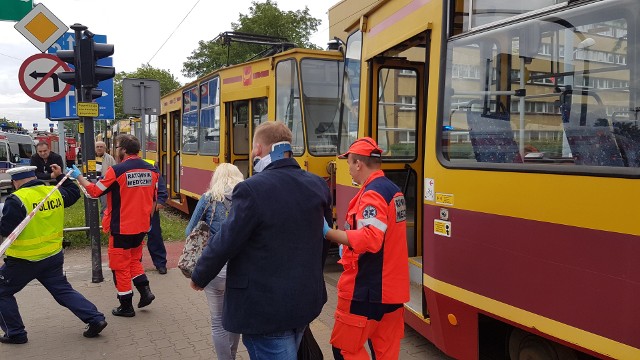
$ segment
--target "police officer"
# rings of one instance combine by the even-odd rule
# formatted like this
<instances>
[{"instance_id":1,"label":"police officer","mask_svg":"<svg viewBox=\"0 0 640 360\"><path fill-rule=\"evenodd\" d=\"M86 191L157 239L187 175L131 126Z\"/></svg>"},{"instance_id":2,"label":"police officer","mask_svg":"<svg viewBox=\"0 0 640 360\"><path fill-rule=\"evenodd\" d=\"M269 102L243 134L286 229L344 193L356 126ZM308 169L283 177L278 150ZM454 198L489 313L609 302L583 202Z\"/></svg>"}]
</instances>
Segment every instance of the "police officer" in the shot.
<instances>
[{"instance_id":1,"label":"police officer","mask_svg":"<svg viewBox=\"0 0 640 360\"><path fill-rule=\"evenodd\" d=\"M346 158L350 174L355 182L362 188L350 202L346 218L345 231L332 229L325 223L324 233L326 239L340 244L344 250L340 261L344 270L338 282L338 299L334 326L330 341L335 359L370 359L363 345L369 338L376 360L398 359L401 339L404 333L403 304L409 300L409 274L406 237L406 206L404 197L399 188L385 176L381 169L382 150L372 138L364 137L355 141L341 158Z\"/></svg>"},{"instance_id":2,"label":"police officer","mask_svg":"<svg viewBox=\"0 0 640 360\"><path fill-rule=\"evenodd\" d=\"M57 302L71 311L88 326L83 334L86 337L96 337L107 325L104 315L97 310L96 306L71 287L63 273L63 254L62 249L64 214L64 208L73 205L80 197L79 189L70 181L65 181L57 191L56 189L12 244L7 248L4 264L0 269L0 326L5 334L0 339L0 343L15 344L25 344L28 340L26 331L22 321L14 295L26 286L30 281L37 279L51 294ZM16 191L7 197L2 213L0 225L0 235L6 238L22 222L38 203L44 199L55 187L46 185L35 177L36 166L25 166L8 170ZM58 182L64 179L59 165L51 164L52 175Z\"/></svg>"}]
</instances>

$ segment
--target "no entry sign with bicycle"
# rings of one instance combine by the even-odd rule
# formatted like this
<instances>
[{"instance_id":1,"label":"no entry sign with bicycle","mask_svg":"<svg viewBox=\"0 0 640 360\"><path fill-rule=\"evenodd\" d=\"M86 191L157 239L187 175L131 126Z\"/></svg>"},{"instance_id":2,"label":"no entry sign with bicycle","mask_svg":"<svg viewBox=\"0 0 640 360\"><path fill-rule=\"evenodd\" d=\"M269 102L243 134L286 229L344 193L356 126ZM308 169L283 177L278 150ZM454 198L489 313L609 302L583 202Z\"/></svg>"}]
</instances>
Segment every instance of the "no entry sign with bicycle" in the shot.
<instances>
[{"instance_id":1,"label":"no entry sign with bicycle","mask_svg":"<svg viewBox=\"0 0 640 360\"><path fill-rule=\"evenodd\" d=\"M55 55L42 53L34 55L26 59L20 67L18 76L20 85L23 90L29 97L42 102L51 102L56 101L64 97L69 90L71 86L59 80L57 74L64 71L70 71L69 66Z\"/></svg>"}]
</instances>

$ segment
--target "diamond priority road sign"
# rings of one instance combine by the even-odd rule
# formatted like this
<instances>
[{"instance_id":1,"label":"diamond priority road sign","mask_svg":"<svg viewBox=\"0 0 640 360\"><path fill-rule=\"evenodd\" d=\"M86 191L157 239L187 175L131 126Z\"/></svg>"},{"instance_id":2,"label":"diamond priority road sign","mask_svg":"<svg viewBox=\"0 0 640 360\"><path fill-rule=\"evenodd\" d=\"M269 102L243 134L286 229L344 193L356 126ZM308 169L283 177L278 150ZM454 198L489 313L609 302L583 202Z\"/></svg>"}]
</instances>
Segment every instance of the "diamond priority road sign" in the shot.
<instances>
[{"instance_id":1,"label":"diamond priority road sign","mask_svg":"<svg viewBox=\"0 0 640 360\"><path fill-rule=\"evenodd\" d=\"M26 59L20 67L18 75L20 86L27 95L36 100L43 102L48 102L55 101L64 97L71 87L69 84L64 83L58 79L57 73L64 71L70 71L69 66L55 55L47 54L36 54Z\"/></svg>"},{"instance_id":2,"label":"diamond priority road sign","mask_svg":"<svg viewBox=\"0 0 640 360\"><path fill-rule=\"evenodd\" d=\"M37 48L42 52L44 52L62 36L69 28L41 3L40 3L18 22L13 27L24 36Z\"/></svg>"}]
</instances>

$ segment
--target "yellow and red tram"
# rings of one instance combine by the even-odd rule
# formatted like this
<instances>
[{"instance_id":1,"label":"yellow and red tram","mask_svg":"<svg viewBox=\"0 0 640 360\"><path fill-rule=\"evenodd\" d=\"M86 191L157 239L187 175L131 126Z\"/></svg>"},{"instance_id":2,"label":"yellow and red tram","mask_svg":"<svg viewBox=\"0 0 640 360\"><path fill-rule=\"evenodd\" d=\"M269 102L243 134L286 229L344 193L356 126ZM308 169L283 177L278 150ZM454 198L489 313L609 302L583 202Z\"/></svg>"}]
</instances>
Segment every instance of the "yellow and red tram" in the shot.
<instances>
[{"instance_id":1,"label":"yellow and red tram","mask_svg":"<svg viewBox=\"0 0 640 360\"><path fill-rule=\"evenodd\" d=\"M640 313L636 304L640 294L640 223L638 219L640 164L640 2L628 0L499 2L463 0L343 0L329 10L331 36L347 34L338 151L343 153L357 137L372 136L384 149L382 170L404 190L407 201L409 260L412 285L411 301L406 304L406 322L450 356L461 359L496 358L525 359L640 358ZM345 160L337 160L336 202L338 225L342 227L348 202L358 190L352 183Z\"/></svg>"},{"instance_id":2,"label":"yellow and red tram","mask_svg":"<svg viewBox=\"0 0 640 360\"><path fill-rule=\"evenodd\" d=\"M216 70L163 97L161 101L161 113L149 128L147 137L154 146L148 146L147 157L157 159L162 174L166 176L170 197L169 204L187 213L208 186L212 173L218 164L224 162L236 164L247 177L252 169L249 162L254 127L265 121L279 120L285 122L292 131L294 156L303 168L326 178L329 185L333 183L333 164L337 149L337 133L342 66L342 56L340 52L295 48L272 56Z\"/></svg>"}]
</instances>

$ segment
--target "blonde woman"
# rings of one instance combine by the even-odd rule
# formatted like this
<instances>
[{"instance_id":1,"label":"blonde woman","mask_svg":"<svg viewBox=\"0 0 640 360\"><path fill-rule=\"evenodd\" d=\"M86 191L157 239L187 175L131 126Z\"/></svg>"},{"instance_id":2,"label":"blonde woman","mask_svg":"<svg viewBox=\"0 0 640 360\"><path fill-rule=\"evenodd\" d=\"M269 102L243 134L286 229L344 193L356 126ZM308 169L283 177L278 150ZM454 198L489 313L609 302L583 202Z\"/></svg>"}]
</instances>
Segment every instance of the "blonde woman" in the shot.
<instances>
[{"instance_id":1,"label":"blonde woman","mask_svg":"<svg viewBox=\"0 0 640 360\"><path fill-rule=\"evenodd\" d=\"M200 219L210 224L209 239L212 239L219 230L226 217L231 204L231 195L235 185L244 180L243 176L239 169L234 165L222 162L216 169L212 177L208 190L202 195L186 228L186 234L189 235ZM217 358L221 360L235 360L240 335L228 332L222 327L222 316L226 277L226 264L218 274L204 289L210 310L212 338Z\"/></svg>"}]
</instances>

